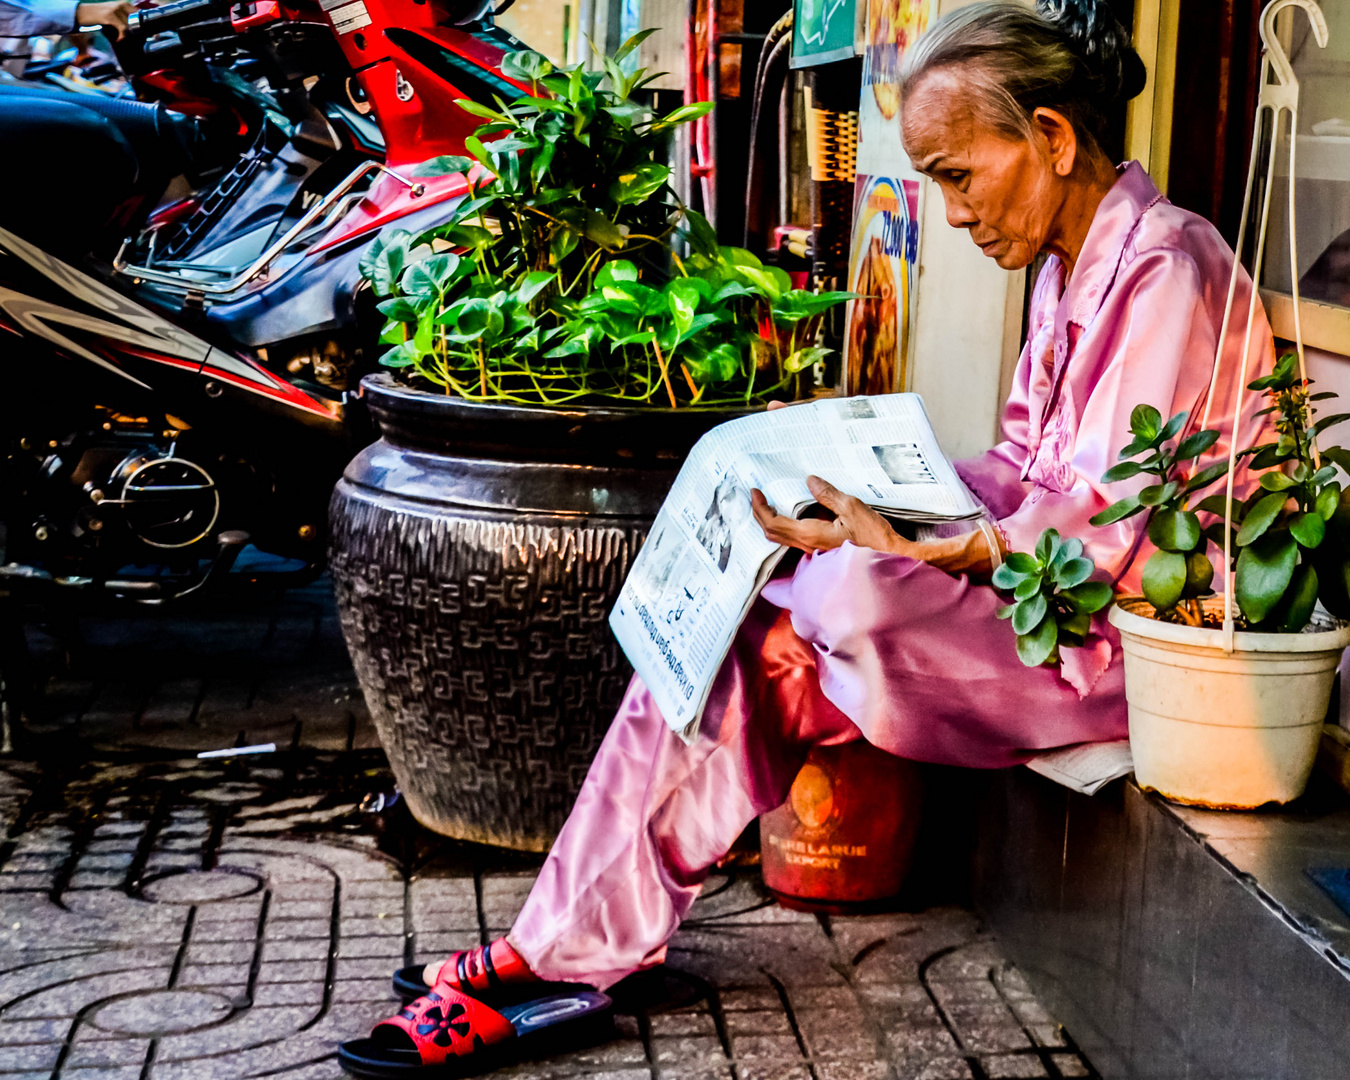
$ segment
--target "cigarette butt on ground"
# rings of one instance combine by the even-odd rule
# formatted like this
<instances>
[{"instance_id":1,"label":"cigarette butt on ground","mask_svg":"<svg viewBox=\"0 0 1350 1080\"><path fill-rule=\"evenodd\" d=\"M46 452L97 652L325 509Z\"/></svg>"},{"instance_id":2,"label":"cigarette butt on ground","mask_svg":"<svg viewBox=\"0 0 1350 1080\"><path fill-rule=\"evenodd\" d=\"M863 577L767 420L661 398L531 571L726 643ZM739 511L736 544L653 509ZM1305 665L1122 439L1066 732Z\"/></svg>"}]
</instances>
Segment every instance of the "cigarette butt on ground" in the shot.
<instances>
[{"instance_id":1,"label":"cigarette butt on ground","mask_svg":"<svg viewBox=\"0 0 1350 1080\"><path fill-rule=\"evenodd\" d=\"M268 743L246 746L204 751L197 754L197 759L209 759L276 752L276 743Z\"/></svg>"}]
</instances>

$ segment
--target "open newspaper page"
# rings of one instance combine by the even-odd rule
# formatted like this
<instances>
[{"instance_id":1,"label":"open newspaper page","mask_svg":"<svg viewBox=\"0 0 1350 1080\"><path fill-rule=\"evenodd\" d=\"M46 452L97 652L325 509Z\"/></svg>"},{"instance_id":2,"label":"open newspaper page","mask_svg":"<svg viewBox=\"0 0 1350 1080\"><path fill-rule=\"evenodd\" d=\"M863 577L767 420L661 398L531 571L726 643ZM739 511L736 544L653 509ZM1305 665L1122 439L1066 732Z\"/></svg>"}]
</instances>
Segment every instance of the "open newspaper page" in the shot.
<instances>
[{"instance_id":1,"label":"open newspaper page","mask_svg":"<svg viewBox=\"0 0 1350 1080\"><path fill-rule=\"evenodd\" d=\"M919 522L932 523L975 518L981 509L941 451L917 394L831 399L745 417L720 425L701 439L686 460L626 580L609 622L623 650L650 690L668 723L687 740L694 736L714 678L746 614L786 549L767 540L751 513L750 490L760 488L778 512L798 516L814 503L805 479L813 473L884 512Z\"/></svg>"}]
</instances>

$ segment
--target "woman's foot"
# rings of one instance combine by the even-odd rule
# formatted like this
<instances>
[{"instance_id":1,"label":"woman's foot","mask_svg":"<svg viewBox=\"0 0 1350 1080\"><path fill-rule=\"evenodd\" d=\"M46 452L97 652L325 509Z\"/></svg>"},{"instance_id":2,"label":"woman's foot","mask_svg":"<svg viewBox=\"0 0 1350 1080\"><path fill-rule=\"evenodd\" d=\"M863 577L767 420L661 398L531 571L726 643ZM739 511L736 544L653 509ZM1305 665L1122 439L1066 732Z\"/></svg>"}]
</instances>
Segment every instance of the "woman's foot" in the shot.
<instances>
[{"instance_id":1,"label":"woman's foot","mask_svg":"<svg viewBox=\"0 0 1350 1080\"><path fill-rule=\"evenodd\" d=\"M516 952L506 938L499 938L484 946L458 952L441 962L426 965L423 976L429 988L442 980L455 989L468 994L508 986L539 982L539 978Z\"/></svg>"},{"instance_id":2,"label":"woman's foot","mask_svg":"<svg viewBox=\"0 0 1350 1080\"><path fill-rule=\"evenodd\" d=\"M426 965L423 969L405 968L395 973L395 990L404 998L421 996L440 982L459 992L474 995L537 983L539 979L505 938L498 938L489 944L453 954L446 960Z\"/></svg>"}]
</instances>

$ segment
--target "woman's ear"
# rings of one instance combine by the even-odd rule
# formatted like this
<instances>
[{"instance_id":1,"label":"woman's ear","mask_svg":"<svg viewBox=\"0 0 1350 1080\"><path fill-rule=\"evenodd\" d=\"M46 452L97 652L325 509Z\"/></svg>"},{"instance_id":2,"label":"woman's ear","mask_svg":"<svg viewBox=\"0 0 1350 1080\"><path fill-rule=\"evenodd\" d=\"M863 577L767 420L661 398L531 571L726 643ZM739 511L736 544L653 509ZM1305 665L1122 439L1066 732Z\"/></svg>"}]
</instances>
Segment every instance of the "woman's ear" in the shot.
<instances>
[{"instance_id":1,"label":"woman's ear","mask_svg":"<svg viewBox=\"0 0 1350 1080\"><path fill-rule=\"evenodd\" d=\"M1067 117L1053 109L1042 107L1034 110L1033 119L1045 143L1051 168L1059 177L1066 177L1072 174L1079 148L1076 132Z\"/></svg>"}]
</instances>

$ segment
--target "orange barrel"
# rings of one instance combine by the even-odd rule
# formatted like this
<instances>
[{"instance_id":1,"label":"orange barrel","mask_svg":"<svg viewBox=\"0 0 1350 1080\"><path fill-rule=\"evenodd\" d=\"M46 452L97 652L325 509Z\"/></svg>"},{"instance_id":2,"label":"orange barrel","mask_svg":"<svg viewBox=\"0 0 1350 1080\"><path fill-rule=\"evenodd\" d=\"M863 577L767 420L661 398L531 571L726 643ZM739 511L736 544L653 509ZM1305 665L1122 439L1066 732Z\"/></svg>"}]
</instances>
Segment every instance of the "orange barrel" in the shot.
<instances>
[{"instance_id":1,"label":"orange barrel","mask_svg":"<svg viewBox=\"0 0 1350 1080\"><path fill-rule=\"evenodd\" d=\"M785 805L760 817L763 882L783 905L803 910L840 913L886 901L898 893L911 864L919 822L922 797L921 773L914 762L885 753L862 739L850 743L813 749L794 782Z\"/></svg>"}]
</instances>

